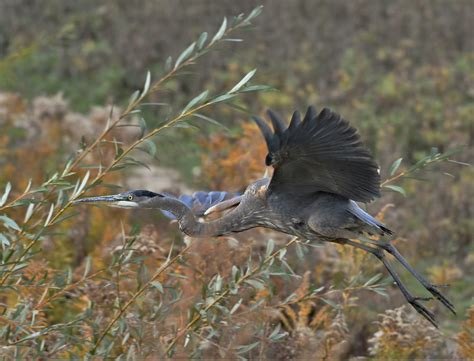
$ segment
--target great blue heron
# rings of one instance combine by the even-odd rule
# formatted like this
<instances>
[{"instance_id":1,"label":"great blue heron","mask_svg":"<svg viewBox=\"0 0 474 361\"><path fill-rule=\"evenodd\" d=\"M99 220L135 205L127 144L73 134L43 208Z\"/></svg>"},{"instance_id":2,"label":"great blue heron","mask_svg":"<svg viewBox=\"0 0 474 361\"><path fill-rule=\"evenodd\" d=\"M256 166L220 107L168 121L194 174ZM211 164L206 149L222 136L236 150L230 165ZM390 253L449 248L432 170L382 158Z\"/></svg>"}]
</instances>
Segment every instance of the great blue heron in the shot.
<instances>
[{"instance_id":1,"label":"great blue heron","mask_svg":"<svg viewBox=\"0 0 474 361\"><path fill-rule=\"evenodd\" d=\"M302 121L299 111L294 112L289 127L273 110L268 112L274 131L260 118L253 117L264 136L268 149L265 164L274 168L273 177L260 179L248 186L243 195L230 195L225 192L200 193L179 198L145 190L135 190L113 195L80 199L74 203L99 202L126 208L136 207L150 209L159 209L175 216L181 231L192 237L220 236L257 227L265 227L308 240L320 240L351 246L373 254L383 263L406 299L420 314L437 327L434 314L419 302L432 297L414 297L405 286L386 257L386 253L390 254L422 284L427 291L455 314L454 306L438 289L414 269L408 263L389 240L392 233L390 229L360 208L355 201L367 203L380 195L380 178L378 166L368 151L364 148L356 131L346 120L328 109L323 109L318 115L314 107L309 107ZM217 210L222 210L236 207L218 219L203 222L196 218ZM351 239L360 239L365 234L381 236L381 241L372 241L367 238L363 241L357 242Z\"/></svg>"}]
</instances>

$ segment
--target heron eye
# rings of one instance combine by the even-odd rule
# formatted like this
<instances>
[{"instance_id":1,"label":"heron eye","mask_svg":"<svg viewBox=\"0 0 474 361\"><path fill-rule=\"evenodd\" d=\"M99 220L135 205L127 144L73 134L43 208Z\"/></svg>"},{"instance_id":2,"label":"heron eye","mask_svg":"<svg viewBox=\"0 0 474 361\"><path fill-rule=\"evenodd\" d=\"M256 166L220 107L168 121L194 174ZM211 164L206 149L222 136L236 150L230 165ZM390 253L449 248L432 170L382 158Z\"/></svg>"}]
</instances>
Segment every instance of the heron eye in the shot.
<instances>
[{"instance_id":1,"label":"heron eye","mask_svg":"<svg viewBox=\"0 0 474 361\"><path fill-rule=\"evenodd\" d=\"M133 199L133 195L129 195L128 198L129 201L132 201Z\"/></svg>"}]
</instances>

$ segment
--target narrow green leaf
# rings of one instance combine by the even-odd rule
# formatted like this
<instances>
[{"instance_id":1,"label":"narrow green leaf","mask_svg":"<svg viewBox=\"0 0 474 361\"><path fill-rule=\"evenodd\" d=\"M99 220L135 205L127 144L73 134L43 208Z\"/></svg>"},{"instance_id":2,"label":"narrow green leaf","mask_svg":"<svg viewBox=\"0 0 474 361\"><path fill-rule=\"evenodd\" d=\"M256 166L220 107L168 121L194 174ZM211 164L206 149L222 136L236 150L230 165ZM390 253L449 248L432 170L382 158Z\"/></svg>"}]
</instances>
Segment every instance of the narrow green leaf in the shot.
<instances>
[{"instance_id":1,"label":"narrow green leaf","mask_svg":"<svg viewBox=\"0 0 474 361\"><path fill-rule=\"evenodd\" d=\"M139 117L139 121L140 133L139 138L141 139L145 134L147 129L147 125L145 119L143 117Z\"/></svg>"},{"instance_id":2,"label":"narrow green leaf","mask_svg":"<svg viewBox=\"0 0 474 361\"><path fill-rule=\"evenodd\" d=\"M231 27L235 27L239 25L242 21L243 17L244 19L244 15L245 14L241 13L233 17L231 23Z\"/></svg>"},{"instance_id":3,"label":"narrow green leaf","mask_svg":"<svg viewBox=\"0 0 474 361\"><path fill-rule=\"evenodd\" d=\"M2 220L6 228L10 228L16 230L16 231L20 231L21 229L15 221L7 216L3 215L4 216L0 216L0 220Z\"/></svg>"},{"instance_id":4,"label":"narrow green leaf","mask_svg":"<svg viewBox=\"0 0 474 361\"><path fill-rule=\"evenodd\" d=\"M151 82L151 74L149 70L147 73L145 82L144 87L142 92L141 97L143 97L148 93Z\"/></svg>"},{"instance_id":5,"label":"narrow green leaf","mask_svg":"<svg viewBox=\"0 0 474 361\"><path fill-rule=\"evenodd\" d=\"M199 105L204 102L208 95L208 90L205 91L201 93L190 101L185 107L182 111L180 115L182 115L192 108L197 105Z\"/></svg>"},{"instance_id":6,"label":"narrow green leaf","mask_svg":"<svg viewBox=\"0 0 474 361\"><path fill-rule=\"evenodd\" d=\"M275 91L276 91L276 89L270 86L264 85L252 85L250 86L245 87L238 92L241 93L260 92Z\"/></svg>"},{"instance_id":7,"label":"narrow green leaf","mask_svg":"<svg viewBox=\"0 0 474 361\"><path fill-rule=\"evenodd\" d=\"M167 72L171 70L172 64L172 58L173 57L169 56L166 61L165 63L164 70Z\"/></svg>"},{"instance_id":8,"label":"narrow green leaf","mask_svg":"<svg viewBox=\"0 0 474 361\"><path fill-rule=\"evenodd\" d=\"M119 148L118 143L116 143L115 146L116 150L115 159L119 158L123 153L124 151L120 146Z\"/></svg>"},{"instance_id":9,"label":"narrow green leaf","mask_svg":"<svg viewBox=\"0 0 474 361\"><path fill-rule=\"evenodd\" d=\"M257 289L264 289L265 287L264 283L258 280L257 280L247 279L249 280L245 280L245 284L246 283Z\"/></svg>"},{"instance_id":10,"label":"narrow green leaf","mask_svg":"<svg viewBox=\"0 0 474 361\"><path fill-rule=\"evenodd\" d=\"M328 304L330 306L336 309L340 309L340 306L331 300L325 298L321 298L321 300Z\"/></svg>"},{"instance_id":11,"label":"narrow green leaf","mask_svg":"<svg viewBox=\"0 0 474 361\"><path fill-rule=\"evenodd\" d=\"M371 288L371 290L380 295L386 298L389 298L389 296L386 292L385 289L381 288Z\"/></svg>"},{"instance_id":12,"label":"narrow green leaf","mask_svg":"<svg viewBox=\"0 0 474 361\"><path fill-rule=\"evenodd\" d=\"M247 16L243 22L244 23L248 23L255 18L260 15L263 9L263 5L260 5L253 9L249 15Z\"/></svg>"},{"instance_id":13,"label":"narrow green leaf","mask_svg":"<svg viewBox=\"0 0 474 361\"><path fill-rule=\"evenodd\" d=\"M61 180L56 181L50 182L50 185L61 186L67 186L71 185L71 183L67 181Z\"/></svg>"},{"instance_id":14,"label":"narrow green leaf","mask_svg":"<svg viewBox=\"0 0 474 361\"><path fill-rule=\"evenodd\" d=\"M197 44L197 49L200 50L203 48L206 41L208 37L208 33L207 32L203 32L200 36L198 40L196 46Z\"/></svg>"},{"instance_id":15,"label":"narrow green leaf","mask_svg":"<svg viewBox=\"0 0 474 361\"><path fill-rule=\"evenodd\" d=\"M250 80L254 75L256 71L256 69L253 69L242 78L228 93L229 94L235 93L236 92L243 86L250 81Z\"/></svg>"},{"instance_id":16,"label":"narrow green leaf","mask_svg":"<svg viewBox=\"0 0 474 361\"><path fill-rule=\"evenodd\" d=\"M189 122L184 121L180 121L173 124L173 127L180 128L191 129L195 130L199 130L199 128L198 127L188 123Z\"/></svg>"},{"instance_id":17,"label":"narrow green leaf","mask_svg":"<svg viewBox=\"0 0 474 361\"><path fill-rule=\"evenodd\" d=\"M313 295L314 295L320 292L325 289L325 286L322 286L318 288L313 290L311 293Z\"/></svg>"},{"instance_id":18,"label":"narrow green leaf","mask_svg":"<svg viewBox=\"0 0 474 361\"><path fill-rule=\"evenodd\" d=\"M209 104L213 104L221 102L224 102L236 97L238 95L234 94L225 94L218 96L213 99L210 102L209 100Z\"/></svg>"},{"instance_id":19,"label":"narrow green leaf","mask_svg":"<svg viewBox=\"0 0 474 361\"><path fill-rule=\"evenodd\" d=\"M8 182L5 188L5 191L0 200L0 206L2 206L6 203L7 199L12 187L10 182Z\"/></svg>"},{"instance_id":20,"label":"narrow green leaf","mask_svg":"<svg viewBox=\"0 0 474 361\"><path fill-rule=\"evenodd\" d=\"M24 219L24 223L27 223L29 219L30 219L32 215L34 210L34 206L36 206L32 203L31 202L28 206Z\"/></svg>"},{"instance_id":21,"label":"narrow green leaf","mask_svg":"<svg viewBox=\"0 0 474 361\"><path fill-rule=\"evenodd\" d=\"M28 191L30 190L32 183L32 179L30 178L28 182L27 186L24 191L24 193L30 192ZM72 173L68 173L68 175L70 174ZM64 177L64 174L63 175Z\"/></svg>"},{"instance_id":22,"label":"narrow green leaf","mask_svg":"<svg viewBox=\"0 0 474 361\"><path fill-rule=\"evenodd\" d=\"M72 160L69 160L66 164L63 171L61 176L62 178L68 175L70 168L72 164Z\"/></svg>"},{"instance_id":23,"label":"narrow green leaf","mask_svg":"<svg viewBox=\"0 0 474 361\"><path fill-rule=\"evenodd\" d=\"M300 243L296 243L295 246L296 253L299 260L303 261L305 257L304 253L304 250Z\"/></svg>"},{"instance_id":24,"label":"narrow green leaf","mask_svg":"<svg viewBox=\"0 0 474 361\"><path fill-rule=\"evenodd\" d=\"M235 282L237 279L237 275L240 273L238 267L237 268L234 264L231 269L232 278Z\"/></svg>"},{"instance_id":25,"label":"narrow green leaf","mask_svg":"<svg viewBox=\"0 0 474 361\"><path fill-rule=\"evenodd\" d=\"M194 42L183 51L177 59L174 66L174 69L177 69L181 63L190 57L194 50L196 43L197 42Z\"/></svg>"},{"instance_id":26,"label":"narrow green leaf","mask_svg":"<svg viewBox=\"0 0 474 361\"><path fill-rule=\"evenodd\" d=\"M125 168L125 165L121 164L118 164L114 166L110 169L111 172L120 170Z\"/></svg>"},{"instance_id":27,"label":"narrow green leaf","mask_svg":"<svg viewBox=\"0 0 474 361\"><path fill-rule=\"evenodd\" d=\"M366 287L374 284L381 279L383 275L380 273L379 273L375 275L366 282L364 283L363 287Z\"/></svg>"},{"instance_id":28,"label":"narrow green leaf","mask_svg":"<svg viewBox=\"0 0 474 361\"><path fill-rule=\"evenodd\" d=\"M141 166L151 171L150 167L147 164L135 159L130 157L126 157L125 159L124 157L124 164L126 165Z\"/></svg>"},{"instance_id":29,"label":"narrow green leaf","mask_svg":"<svg viewBox=\"0 0 474 361\"><path fill-rule=\"evenodd\" d=\"M390 168L389 172L390 176L393 176L395 174L399 167L403 159L404 158L400 158L393 162L393 163Z\"/></svg>"},{"instance_id":30,"label":"narrow green leaf","mask_svg":"<svg viewBox=\"0 0 474 361\"><path fill-rule=\"evenodd\" d=\"M110 125L111 122L113 118L114 106L112 105L110 109L106 124L105 129L109 129ZM130 108L130 105L129 106Z\"/></svg>"},{"instance_id":31,"label":"narrow green leaf","mask_svg":"<svg viewBox=\"0 0 474 361\"><path fill-rule=\"evenodd\" d=\"M86 174L83 179L80 185L77 190L77 193L73 196L78 196L76 195L80 194L87 184L88 178L89 180L90 172L91 171L87 171Z\"/></svg>"},{"instance_id":32,"label":"narrow green leaf","mask_svg":"<svg viewBox=\"0 0 474 361\"><path fill-rule=\"evenodd\" d=\"M214 119L209 117L202 114L197 113L193 113L192 116L205 120L209 122L214 125L216 125L230 131L230 129L218 121Z\"/></svg>"},{"instance_id":33,"label":"narrow green leaf","mask_svg":"<svg viewBox=\"0 0 474 361\"><path fill-rule=\"evenodd\" d=\"M51 206L46 220L44 224L45 227L48 226L53 214L54 208L54 204L51 204Z\"/></svg>"},{"instance_id":34,"label":"narrow green leaf","mask_svg":"<svg viewBox=\"0 0 474 361\"><path fill-rule=\"evenodd\" d=\"M167 106L171 105L169 103L159 102L147 102L145 103L141 103L140 106Z\"/></svg>"},{"instance_id":35,"label":"narrow green leaf","mask_svg":"<svg viewBox=\"0 0 474 361\"><path fill-rule=\"evenodd\" d=\"M148 154L149 154L153 157L155 157L156 153L157 153L157 149L156 145L152 140L148 139L144 142L144 144L146 147Z\"/></svg>"},{"instance_id":36,"label":"narrow green leaf","mask_svg":"<svg viewBox=\"0 0 474 361\"><path fill-rule=\"evenodd\" d=\"M230 311L230 314L234 314L240 306L243 300L243 298L240 298L238 302L234 304L234 305Z\"/></svg>"},{"instance_id":37,"label":"narrow green leaf","mask_svg":"<svg viewBox=\"0 0 474 361\"><path fill-rule=\"evenodd\" d=\"M77 179L76 183L72 192L72 194L71 198L74 198L76 194L77 190L79 186L79 183L80 179Z\"/></svg>"},{"instance_id":38,"label":"narrow green leaf","mask_svg":"<svg viewBox=\"0 0 474 361\"><path fill-rule=\"evenodd\" d=\"M406 197L406 191L402 187L395 185L386 185L383 187L399 193Z\"/></svg>"},{"instance_id":39,"label":"narrow green leaf","mask_svg":"<svg viewBox=\"0 0 474 361\"><path fill-rule=\"evenodd\" d=\"M256 341L258 342L250 343L252 344L238 346L236 347L237 351L237 354L241 354L246 353L250 351L256 347L260 344L260 341Z\"/></svg>"},{"instance_id":40,"label":"narrow green leaf","mask_svg":"<svg viewBox=\"0 0 474 361\"><path fill-rule=\"evenodd\" d=\"M266 301L265 298L261 297L263 298L261 298L256 302L250 305L252 306L249 307L249 311L253 311L257 309Z\"/></svg>"},{"instance_id":41,"label":"narrow green leaf","mask_svg":"<svg viewBox=\"0 0 474 361\"><path fill-rule=\"evenodd\" d=\"M291 267L285 260L286 259L282 259L281 262L285 267L291 274L291 275L299 277L294 271Z\"/></svg>"},{"instance_id":42,"label":"narrow green leaf","mask_svg":"<svg viewBox=\"0 0 474 361\"><path fill-rule=\"evenodd\" d=\"M57 179L59 174L58 173L57 171L56 174L55 172L46 183L47 184L48 184L53 181Z\"/></svg>"},{"instance_id":43,"label":"narrow green leaf","mask_svg":"<svg viewBox=\"0 0 474 361\"><path fill-rule=\"evenodd\" d=\"M132 94L129 99L128 106L129 107L133 105L131 104L135 104L134 103L138 98L140 94L140 92L141 91L137 90L133 93Z\"/></svg>"},{"instance_id":44,"label":"narrow green leaf","mask_svg":"<svg viewBox=\"0 0 474 361\"><path fill-rule=\"evenodd\" d=\"M83 278L86 278L88 275L91 269L92 263L92 258L89 256L87 256L86 259L85 270L84 268Z\"/></svg>"},{"instance_id":45,"label":"narrow green leaf","mask_svg":"<svg viewBox=\"0 0 474 361\"><path fill-rule=\"evenodd\" d=\"M265 253L265 257L269 257L272 253L274 249L275 244L273 240L274 239L269 239L267 243L266 251Z\"/></svg>"},{"instance_id":46,"label":"narrow green leaf","mask_svg":"<svg viewBox=\"0 0 474 361\"><path fill-rule=\"evenodd\" d=\"M219 29L211 41L210 44L214 44L216 41L220 40L225 33L225 32L227 28L227 20L225 16Z\"/></svg>"},{"instance_id":47,"label":"narrow green leaf","mask_svg":"<svg viewBox=\"0 0 474 361\"><path fill-rule=\"evenodd\" d=\"M18 263L13 267L12 272L16 272L29 266L30 264L26 262L22 262L24 263Z\"/></svg>"},{"instance_id":48,"label":"narrow green leaf","mask_svg":"<svg viewBox=\"0 0 474 361\"><path fill-rule=\"evenodd\" d=\"M223 280L221 276L218 274L216 278L215 285L214 283L214 288L215 292L219 292L222 288L222 280Z\"/></svg>"},{"instance_id":49,"label":"narrow green leaf","mask_svg":"<svg viewBox=\"0 0 474 361\"><path fill-rule=\"evenodd\" d=\"M272 332L268 337L273 340L275 340L275 338L279 333L281 329L281 324L278 323L274 330Z\"/></svg>"},{"instance_id":50,"label":"narrow green leaf","mask_svg":"<svg viewBox=\"0 0 474 361\"><path fill-rule=\"evenodd\" d=\"M2 244L2 248L5 249L5 248L10 246L11 244L8 238L2 233L0 233L0 243Z\"/></svg>"},{"instance_id":51,"label":"narrow green leaf","mask_svg":"<svg viewBox=\"0 0 474 361\"><path fill-rule=\"evenodd\" d=\"M292 301L298 297L296 294L297 293L292 292L294 293L291 293L288 297L284 299L282 303L285 305L286 304ZM284 275L287 273L283 273Z\"/></svg>"}]
</instances>

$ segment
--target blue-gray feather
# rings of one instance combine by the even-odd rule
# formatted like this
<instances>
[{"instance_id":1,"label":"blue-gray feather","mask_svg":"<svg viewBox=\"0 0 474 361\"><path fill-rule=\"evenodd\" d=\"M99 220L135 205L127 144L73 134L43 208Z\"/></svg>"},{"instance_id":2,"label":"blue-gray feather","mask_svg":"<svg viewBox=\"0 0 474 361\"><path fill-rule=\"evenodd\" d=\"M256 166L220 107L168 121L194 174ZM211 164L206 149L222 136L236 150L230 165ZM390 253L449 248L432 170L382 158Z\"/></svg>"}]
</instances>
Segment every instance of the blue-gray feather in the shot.
<instances>
[{"instance_id":1,"label":"blue-gray feather","mask_svg":"<svg viewBox=\"0 0 474 361\"><path fill-rule=\"evenodd\" d=\"M176 196L169 193L165 193L165 196L179 200L192 210L196 217L201 217L205 215L206 210L215 205L225 200L230 199L236 196L240 195L240 193L229 192L221 191L212 191L208 192L202 191L198 191L190 195L185 195L187 194ZM160 211L167 217L171 219L177 219L171 212L164 210Z\"/></svg>"},{"instance_id":2,"label":"blue-gray feather","mask_svg":"<svg viewBox=\"0 0 474 361\"><path fill-rule=\"evenodd\" d=\"M348 207L348 211L359 220L364 223L368 227L362 227L362 231L365 231L372 234L376 233L380 235L391 235L394 233L389 229L382 223L366 212L361 208L359 206L356 202L350 200Z\"/></svg>"}]
</instances>

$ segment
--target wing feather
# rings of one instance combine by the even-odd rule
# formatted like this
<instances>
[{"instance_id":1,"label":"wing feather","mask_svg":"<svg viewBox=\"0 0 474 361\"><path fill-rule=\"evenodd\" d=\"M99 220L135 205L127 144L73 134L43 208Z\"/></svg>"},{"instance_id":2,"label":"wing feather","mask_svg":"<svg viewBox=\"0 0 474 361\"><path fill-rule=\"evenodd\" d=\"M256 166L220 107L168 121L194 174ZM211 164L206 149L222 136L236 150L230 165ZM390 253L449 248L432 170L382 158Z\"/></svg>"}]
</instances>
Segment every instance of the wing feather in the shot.
<instances>
[{"instance_id":1,"label":"wing feather","mask_svg":"<svg viewBox=\"0 0 474 361\"><path fill-rule=\"evenodd\" d=\"M183 195L176 196L169 193L164 193L165 196L174 198L179 200L188 206L197 217L203 217L208 209L226 200L233 198L241 193L236 193L220 191L212 191L208 192L202 191L198 191L190 195L185 194ZM171 219L177 218L169 211L161 210L162 213L167 217Z\"/></svg>"},{"instance_id":2,"label":"wing feather","mask_svg":"<svg viewBox=\"0 0 474 361\"><path fill-rule=\"evenodd\" d=\"M302 123L298 112L294 113L289 126L285 129L284 122L276 113L269 111L269 115L274 128L274 133L269 129L268 125L259 118L257 122L264 135L269 151L266 159L267 165L272 165L275 169L269 188L269 192L286 192L303 195L307 195L322 191L337 194L356 201L368 202L380 195L380 178L377 165L368 150L364 148L357 132L350 124L339 115L326 108L317 114L315 107L309 107Z\"/></svg>"}]
</instances>

